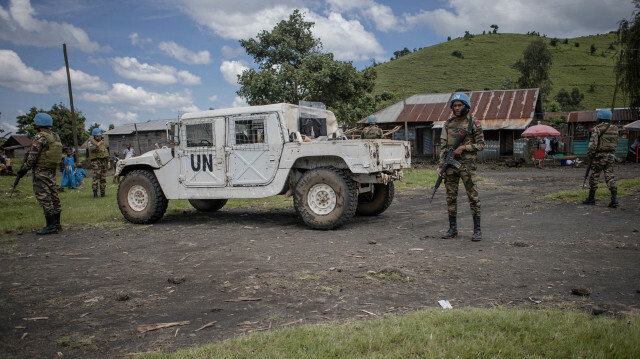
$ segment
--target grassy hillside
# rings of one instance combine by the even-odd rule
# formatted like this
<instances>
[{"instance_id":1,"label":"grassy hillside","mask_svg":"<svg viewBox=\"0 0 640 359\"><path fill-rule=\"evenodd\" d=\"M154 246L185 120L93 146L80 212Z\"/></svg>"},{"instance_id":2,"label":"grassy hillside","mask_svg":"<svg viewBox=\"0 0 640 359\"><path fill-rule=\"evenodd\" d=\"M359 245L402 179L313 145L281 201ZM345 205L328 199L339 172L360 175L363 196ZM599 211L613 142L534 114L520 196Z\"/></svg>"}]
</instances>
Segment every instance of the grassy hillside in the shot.
<instances>
[{"instance_id":1,"label":"grassy hillside","mask_svg":"<svg viewBox=\"0 0 640 359\"><path fill-rule=\"evenodd\" d=\"M461 88L472 90L501 89L505 78L510 78L515 82L520 76L520 72L513 68L513 64L521 58L524 50L535 37L530 35L513 34L476 35L470 39L460 38L425 48L392 61L377 66L376 94L387 91L396 95L395 101L401 100L403 86L406 90L407 97L420 93L451 92ZM569 39L565 45L565 39L558 39L556 46L551 46L551 38L543 38L553 53L553 62L551 72L552 89L549 96L550 101L563 88L570 92L576 86L584 96L582 103L585 110L611 106L615 77L613 72L615 57L620 48L615 45L616 34L605 34ZM451 55L455 51L462 52L462 58ZM592 43L596 49L594 55L589 54ZM619 96L616 106L624 106Z\"/></svg>"}]
</instances>

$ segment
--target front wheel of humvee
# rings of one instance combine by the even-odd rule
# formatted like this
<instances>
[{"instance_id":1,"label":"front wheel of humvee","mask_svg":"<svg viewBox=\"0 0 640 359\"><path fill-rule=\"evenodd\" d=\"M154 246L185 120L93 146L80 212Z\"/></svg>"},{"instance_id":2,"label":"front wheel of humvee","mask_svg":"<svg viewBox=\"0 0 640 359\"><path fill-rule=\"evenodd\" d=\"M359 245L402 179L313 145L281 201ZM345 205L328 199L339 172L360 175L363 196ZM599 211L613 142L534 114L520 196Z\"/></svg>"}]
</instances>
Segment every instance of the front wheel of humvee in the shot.
<instances>
[{"instance_id":1,"label":"front wheel of humvee","mask_svg":"<svg viewBox=\"0 0 640 359\"><path fill-rule=\"evenodd\" d=\"M294 206L304 223L312 228L326 230L336 228L343 224L354 216L357 204L357 190L355 182L335 168L316 168L305 173L296 184L294 195Z\"/></svg>"},{"instance_id":2,"label":"front wheel of humvee","mask_svg":"<svg viewBox=\"0 0 640 359\"><path fill-rule=\"evenodd\" d=\"M148 170L134 170L129 173L122 179L118 188L117 198L120 211L127 220L133 223L140 224L146 224L153 223L162 218L168 206L168 202L153 172Z\"/></svg>"},{"instance_id":3,"label":"front wheel of humvee","mask_svg":"<svg viewBox=\"0 0 640 359\"><path fill-rule=\"evenodd\" d=\"M197 210L203 212L214 212L224 207L228 200L226 199L189 199L189 203Z\"/></svg>"},{"instance_id":4,"label":"front wheel of humvee","mask_svg":"<svg viewBox=\"0 0 640 359\"><path fill-rule=\"evenodd\" d=\"M387 184L373 184L373 192L361 193L358 198L358 203L356 211L356 214L362 216L375 216L384 212L392 203L394 196L394 182L390 182Z\"/></svg>"}]
</instances>

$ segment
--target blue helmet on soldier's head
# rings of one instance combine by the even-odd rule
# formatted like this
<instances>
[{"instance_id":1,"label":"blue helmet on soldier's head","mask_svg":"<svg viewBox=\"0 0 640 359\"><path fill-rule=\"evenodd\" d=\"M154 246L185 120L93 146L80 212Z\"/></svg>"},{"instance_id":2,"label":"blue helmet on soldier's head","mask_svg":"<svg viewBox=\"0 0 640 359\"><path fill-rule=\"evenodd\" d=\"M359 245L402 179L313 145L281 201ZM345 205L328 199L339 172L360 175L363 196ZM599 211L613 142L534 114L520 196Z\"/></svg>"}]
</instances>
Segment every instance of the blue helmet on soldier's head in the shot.
<instances>
[{"instance_id":1,"label":"blue helmet on soldier's head","mask_svg":"<svg viewBox=\"0 0 640 359\"><path fill-rule=\"evenodd\" d=\"M34 119L34 123L36 126L43 127L52 127L53 123L53 119L52 118L49 114L45 113L39 113L35 115Z\"/></svg>"},{"instance_id":2,"label":"blue helmet on soldier's head","mask_svg":"<svg viewBox=\"0 0 640 359\"><path fill-rule=\"evenodd\" d=\"M377 119L376 116L372 115L371 114L368 118L367 123L371 124L372 123L377 123Z\"/></svg>"},{"instance_id":3,"label":"blue helmet on soldier's head","mask_svg":"<svg viewBox=\"0 0 640 359\"><path fill-rule=\"evenodd\" d=\"M456 92L452 97L450 101L450 108L453 109L453 105L455 101L459 101L463 103L465 106L462 112L462 116L466 116L470 110L471 106L469 98L466 94L460 92Z\"/></svg>"},{"instance_id":4,"label":"blue helmet on soldier's head","mask_svg":"<svg viewBox=\"0 0 640 359\"><path fill-rule=\"evenodd\" d=\"M601 109L597 111L597 119L601 121L610 121L612 118L612 114L611 110L607 109Z\"/></svg>"},{"instance_id":5,"label":"blue helmet on soldier's head","mask_svg":"<svg viewBox=\"0 0 640 359\"><path fill-rule=\"evenodd\" d=\"M102 135L102 131L98 128L94 128L92 131L92 136L100 136Z\"/></svg>"}]
</instances>

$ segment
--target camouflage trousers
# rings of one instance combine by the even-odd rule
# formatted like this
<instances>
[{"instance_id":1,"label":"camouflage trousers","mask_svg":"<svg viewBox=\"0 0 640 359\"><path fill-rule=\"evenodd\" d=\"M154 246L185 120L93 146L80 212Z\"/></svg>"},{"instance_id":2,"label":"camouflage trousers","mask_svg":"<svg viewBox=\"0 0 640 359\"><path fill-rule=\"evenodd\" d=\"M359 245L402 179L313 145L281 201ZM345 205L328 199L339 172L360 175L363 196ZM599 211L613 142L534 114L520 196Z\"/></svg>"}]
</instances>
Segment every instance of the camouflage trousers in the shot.
<instances>
[{"instance_id":1,"label":"camouflage trousers","mask_svg":"<svg viewBox=\"0 0 640 359\"><path fill-rule=\"evenodd\" d=\"M597 190L600 174L603 171L606 183L609 190L617 190L616 181L613 172L613 165L615 161L615 156L613 152L603 152L596 154L592 162L592 171L589 180L589 185L591 190Z\"/></svg>"},{"instance_id":2,"label":"camouflage trousers","mask_svg":"<svg viewBox=\"0 0 640 359\"><path fill-rule=\"evenodd\" d=\"M108 164L108 159L104 158L105 159L95 159L91 160L93 172L92 191L97 192L100 187L100 193L105 193L106 185L107 174Z\"/></svg>"},{"instance_id":3,"label":"camouflage trousers","mask_svg":"<svg viewBox=\"0 0 640 359\"><path fill-rule=\"evenodd\" d=\"M57 193L56 170L52 169L34 167L33 170L33 188L36 199L38 203L43 209L45 216L51 216L61 212L61 204Z\"/></svg>"},{"instance_id":4,"label":"camouflage trousers","mask_svg":"<svg viewBox=\"0 0 640 359\"><path fill-rule=\"evenodd\" d=\"M457 200L460 178L466 190L469 201L471 212L473 216L480 216L481 212L480 202L476 184L475 164L464 164L458 169L451 167L446 170L445 184L446 192L446 199L449 216L457 216Z\"/></svg>"}]
</instances>

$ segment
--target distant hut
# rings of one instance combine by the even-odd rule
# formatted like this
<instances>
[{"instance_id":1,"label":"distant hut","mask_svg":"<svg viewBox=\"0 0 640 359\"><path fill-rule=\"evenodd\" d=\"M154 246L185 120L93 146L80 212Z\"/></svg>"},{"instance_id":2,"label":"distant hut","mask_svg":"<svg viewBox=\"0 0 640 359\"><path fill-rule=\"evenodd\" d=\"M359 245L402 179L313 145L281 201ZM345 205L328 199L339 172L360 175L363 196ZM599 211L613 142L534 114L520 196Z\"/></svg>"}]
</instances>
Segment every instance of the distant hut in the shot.
<instances>
[{"instance_id":1,"label":"distant hut","mask_svg":"<svg viewBox=\"0 0 640 359\"><path fill-rule=\"evenodd\" d=\"M116 152L123 153L128 143L134 148L137 155L147 152L156 148L156 144L160 147L168 145L166 130L167 130L167 123L172 120L153 120L143 123L122 125L106 132L105 131L106 142L112 155Z\"/></svg>"},{"instance_id":2,"label":"distant hut","mask_svg":"<svg viewBox=\"0 0 640 359\"><path fill-rule=\"evenodd\" d=\"M472 115L478 118L482 124L486 143L485 150L478 154L481 160L494 159L504 156L525 157L524 153L526 140L520 139L521 133L535 120L543 120L543 115L539 89L464 91L469 97L472 105ZM444 122L453 115L449 103L454 93L438 93L434 94L420 94L412 96L406 99L406 114L403 100L374 114L377 118L378 124L383 130L401 125L402 129L393 132L393 139L405 140L404 122L407 122L408 139L411 143L413 155L437 157L439 152L439 142L441 130ZM366 119L359 122L364 124Z\"/></svg>"}]
</instances>

